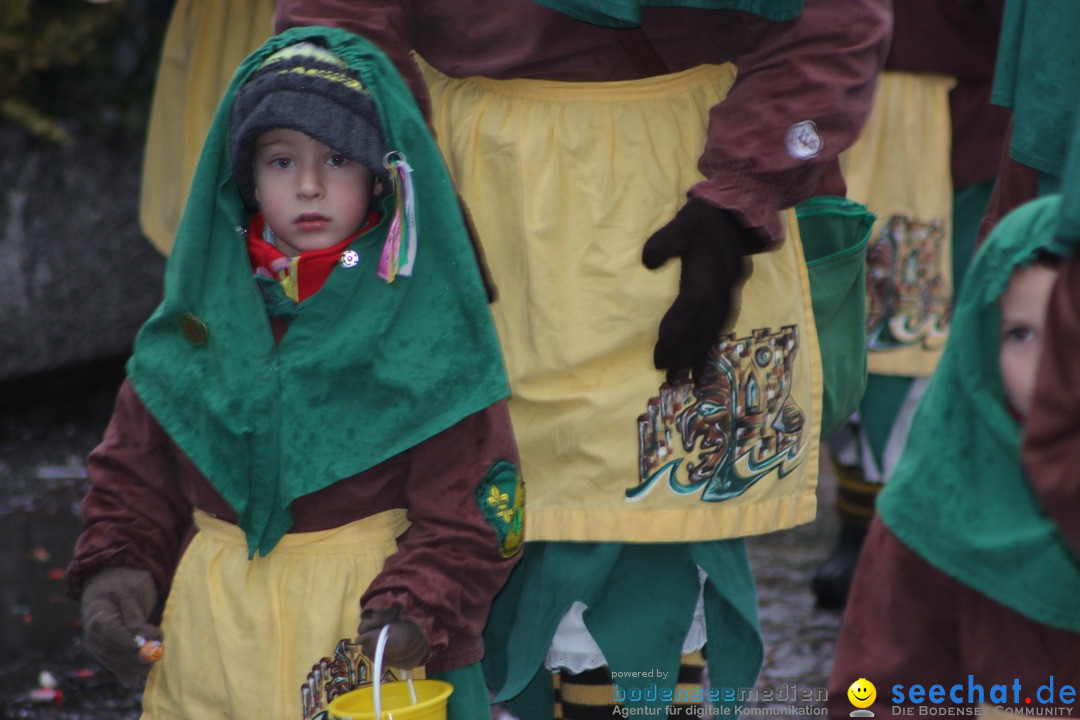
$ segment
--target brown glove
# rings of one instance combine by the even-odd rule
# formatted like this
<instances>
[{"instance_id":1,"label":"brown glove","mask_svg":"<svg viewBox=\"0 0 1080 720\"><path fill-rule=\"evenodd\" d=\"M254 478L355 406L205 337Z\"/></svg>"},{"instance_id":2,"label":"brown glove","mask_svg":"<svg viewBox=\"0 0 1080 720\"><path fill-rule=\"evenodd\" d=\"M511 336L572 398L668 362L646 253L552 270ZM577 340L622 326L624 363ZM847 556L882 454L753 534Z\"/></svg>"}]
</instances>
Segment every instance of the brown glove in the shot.
<instances>
[{"instance_id":1,"label":"brown glove","mask_svg":"<svg viewBox=\"0 0 1080 720\"><path fill-rule=\"evenodd\" d=\"M366 657L374 659L378 639L383 626L390 624L390 629L384 650L384 665L404 669L410 669L418 666L428 653L430 645L423 632L417 624L400 616L401 607L395 605L386 610L362 610L357 641Z\"/></svg>"},{"instance_id":2,"label":"brown glove","mask_svg":"<svg viewBox=\"0 0 1080 720\"><path fill-rule=\"evenodd\" d=\"M654 233L644 245L642 259L645 266L654 270L676 256L682 260L678 295L661 321L654 351L654 365L661 370L669 370L669 376L688 369L698 372L709 350L729 321L739 287L746 274L744 256L761 246L754 231L743 227L731 212L692 197L669 223Z\"/></svg>"},{"instance_id":3,"label":"brown glove","mask_svg":"<svg viewBox=\"0 0 1080 720\"><path fill-rule=\"evenodd\" d=\"M146 640L160 640L162 636L160 628L148 622L158 603L158 593L151 574L145 570L127 567L108 567L94 574L86 583L82 593L81 603L85 645L89 653L104 667L113 673L124 686L137 687L144 681L153 663L142 658L135 640L139 635Z\"/></svg>"}]
</instances>

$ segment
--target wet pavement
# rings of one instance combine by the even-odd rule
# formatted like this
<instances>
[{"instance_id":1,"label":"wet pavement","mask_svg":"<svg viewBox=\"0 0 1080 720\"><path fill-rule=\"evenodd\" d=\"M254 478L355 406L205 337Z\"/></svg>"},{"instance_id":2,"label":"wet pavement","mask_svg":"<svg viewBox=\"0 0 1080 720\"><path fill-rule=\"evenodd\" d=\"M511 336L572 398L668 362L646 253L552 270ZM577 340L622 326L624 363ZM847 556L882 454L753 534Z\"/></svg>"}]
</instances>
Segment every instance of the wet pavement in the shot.
<instances>
[{"instance_id":1,"label":"wet pavement","mask_svg":"<svg viewBox=\"0 0 1080 720\"><path fill-rule=\"evenodd\" d=\"M98 370L98 382L47 379L32 385L0 385L0 717L61 720L131 720L139 716L139 695L121 688L84 653L79 642L78 604L64 595L63 575L77 532L77 505L85 486L84 457L99 440L107 422L120 371L119 363ZM819 712L824 691L839 623L839 612L817 609L809 585L814 570L830 552L837 530L834 476L825 465L819 487L819 520L795 529L752 539L748 544L759 590L760 619L766 642L765 662L756 690L746 707L754 717L792 717Z\"/></svg>"},{"instance_id":2,"label":"wet pavement","mask_svg":"<svg viewBox=\"0 0 1080 720\"><path fill-rule=\"evenodd\" d=\"M78 603L66 596L63 577L78 532L77 507L86 485L84 459L99 440L107 423L120 372L118 362L109 366L92 368L93 380L69 374L0 386L0 717L69 720L128 720L139 717L139 697L120 687L82 651L79 640Z\"/></svg>"},{"instance_id":3,"label":"wet pavement","mask_svg":"<svg viewBox=\"0 0 1080 720\"><path fill-rule=\"evenodd\" d=\"M790 530L757 537L747 541L758 590L759 617L765 641L765 661L757 684L758 700L747 703L748 708L769 708L773 712L754 715L758 717L793 717L814 709L823 711L826 684L830 670L840 618L840 611L817 608L811 586L812 574L833 550L839 529L836 507L836 479L830 463L826 460L822 463L818 493L818 517L814 522Z\"/></svg>"}]
</instances>

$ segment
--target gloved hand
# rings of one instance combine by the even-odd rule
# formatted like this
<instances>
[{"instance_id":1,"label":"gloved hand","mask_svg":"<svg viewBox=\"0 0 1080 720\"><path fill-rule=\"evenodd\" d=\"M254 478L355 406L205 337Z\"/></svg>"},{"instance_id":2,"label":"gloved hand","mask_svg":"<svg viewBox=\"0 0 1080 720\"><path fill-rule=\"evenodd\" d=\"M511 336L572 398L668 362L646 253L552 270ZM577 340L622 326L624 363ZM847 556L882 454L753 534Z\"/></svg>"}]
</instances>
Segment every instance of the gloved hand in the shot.
<instances>
[{"instance_id":1,"label":"gloved hand","mask_svg":"<svg viewBox=\"0 0 1080 720\"><path fill-rule=\"evenodd\" d=\"M668 369L669 379L686 370L700 371L708 352L729 320L736 290L746 274L744 256L760 248L762 243L754 231L742 226L731 211L716 207L696 198L691 198L669 223L655 232L644 245L642 261L650 269L656 269L674 257L681 257L680 287L677 297L661 321L654 351L654 365L659 369Z\"/></svg>"},{"instance_id":2,"label":"gloved hand","mask_svg":"<svg viewBox=\"0 0 1080 720\"><path fill-rule=\"evenodd\" d=\"M140 656L135 636L142 636L148 640L160 640L162 636L160 628L148 622L158 603L158 594L152 575L146 570L127 567L108 567L91 576L83 590L81 603L85 645L90 654L103 666L114 674L124 686L135 687L143 683L153 664Z\"/></svg>"},{"instance_id":3,"label":"gloved hand","mask_svg":"<svg viewBox=\"0 0 1080 720\"><path fill-rule=\"evenodd\" d=\"M405 669L410 669L419 665L429 651L429 643L423 632L417 624L400 616L401 608L396 605L386 610L373 610L367 609L362 611L357 640L366 656L374 660L378 638L383 627L389 623L390 627L384 652L384 665Z\"/></svg>"}]
</instances>

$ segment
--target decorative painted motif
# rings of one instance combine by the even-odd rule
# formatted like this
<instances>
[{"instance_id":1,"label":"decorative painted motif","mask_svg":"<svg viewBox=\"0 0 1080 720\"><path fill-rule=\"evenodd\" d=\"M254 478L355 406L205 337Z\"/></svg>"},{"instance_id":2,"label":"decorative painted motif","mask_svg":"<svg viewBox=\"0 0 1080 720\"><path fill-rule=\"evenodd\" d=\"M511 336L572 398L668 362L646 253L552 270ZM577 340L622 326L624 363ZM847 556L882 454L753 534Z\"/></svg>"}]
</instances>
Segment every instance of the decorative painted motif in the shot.
<instances>
[{"instance_id":1,"label":"decorative painted motif","mask_svg":"<svg viewBox=\"0 0 1080 720\"><path fill-rule=\"evenodd\" d=\"M867 250L867 324L868 346L870 350L886 350L917 345L929 350L939 349L945 343L952 311L950 286L942 276L942 253L948 249L946 223L942 220L922 222L901 216L894 216L885 223L877 240Z\"/></svg>"},{"instance_id":2,"label":"decorative painted motif","mask_svg":"<svg viewBox=\"0 0 1080 720\"><path fill-rule=\"evenodd\" d=\"M799 348L798 328L792 324L772 334L767 328L754 330L749 337L724 336L710 351L705 370L695 384L687 378L661 385L659 396L649 399L646 412L638 417L639 449L639 485L626 491L627 502L640 501L661 485L678 496L697 496L701 501L718 502L739 496L761 479L774 472L781 479L802 462L806 416L791 396L794 360Z\"/></svg>"},{"instance_id":3,"label":"decorative painted motif","mask_svg":"<svg viewBox=\"0 0 1080 720\"><path fill-rule=\"evenodd\" d=\"M332 656L323 658L313 666L301 688L303 716L303 720L325 720L328 704L335 698L361 686L372 683L373 661L363 654L359 646L349 639L340 639ZM389 668L384 668L382 682L392 682L401 679Z\"/></svg>"}]
</instances>

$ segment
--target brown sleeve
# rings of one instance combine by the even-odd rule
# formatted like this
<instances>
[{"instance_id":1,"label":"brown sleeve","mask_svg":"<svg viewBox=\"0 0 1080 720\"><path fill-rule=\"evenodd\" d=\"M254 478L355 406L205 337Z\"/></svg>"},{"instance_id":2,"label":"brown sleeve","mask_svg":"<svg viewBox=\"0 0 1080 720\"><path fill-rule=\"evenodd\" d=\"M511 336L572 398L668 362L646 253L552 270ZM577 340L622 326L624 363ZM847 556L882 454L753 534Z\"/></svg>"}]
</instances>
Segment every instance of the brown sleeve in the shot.
<instances>
[{"instance_id":1,"label":"brown sleeve","mask_svg":"<svg viewBox=\"0 0 1080 720\"><path fill-rule=\"evenodd\" d=\"M403 608L402 615L420 625L429 639L433 655L425 663L431 671L446 671L478 661L483 655L481 635L494 596L503 585L520 554L504 557L499 536L482 511L478 491L489 471L502 460L520 466L505 402L499 402L465 419L410 451L411 461L404 490L410 527L398 540L398 551L387 559L383 569L360 600L363 608L386 609L396 604Z\"/></svg>"},{"instance_id":2,"label":"brown sleeve","mask_svg":"<svg viewBox=\"0 0 1080 720\"><path fill-rule=\"evenodd\" d=\"M979 227L976 250L1004 217L1015 208L1038 197L1039 171L1012 159L1007 149L1011 143L1012 119L1010 114L1000 154L997 177L988 206Z\"/></svg>"},{"instance_id":3,"label":"brown sleeve","mask_svg":"<svg viewBox=\"0 0 1080 720\"><path fill-rule=\"evenodd\" d=\"M1080 344L1080 256L1073 256L1062 268L1050 299L1032 408L1024 424L1023 457L1032 488L1046 512L1057 524L1076 555L1080 557L1080 432L1080 366L1075 353Z\"/></svg>"},{"instance_id":4,"label":"brown sleeve","mask_svg":"<svg viewBox=\"0 0 1080 720\"><path fill-rule=\"evenodd\" d=\"M125 380L119 391L112 416L102 441L90 454L87 464L90 487L79 509L82 528L67 576L69 594L79 598L86 580L103 567L120 566L144 569L152 573L161 598L165 597L191 523L192 509L185 497L175 471L178 466L175 445L138 398L129 380Z\"/></svg>"},{"instance_id":5,"label":"brown sleeve","mask_svg":"<svg viewBox=\"0 0 1080 720\"><path fill-rule=\"evenodd\" d=\"M341 28L363 36L377 45L395 65L412 91L425 117L430 118L430 97L417 65L411 54L413 43L408 33L407 4L398 0L366 0L359 8L357 3L349 0L278 0L274 25L277 33L293 27L317 25Z\"/></svg>"},{"instance_id":6,"label":"brown sleeve","mask_svg":"<svg viewBox=\"0 0 1080 720\"><path fill-rule=\"evenodd\" d=\"M953 0L943 3L936 0L906 0L893 4L894 30L886 68L919 73L938 73L953 76L960 80L990 81L993 77L998 40L1001 30L1005 0Z\"/></svg>"},{"instance_id":7,"label":"brown sleeve","mask_svg":"<svg viewBox=\"0 0 1080 720\"><path fill-rule=\"evenodd\" d=\"M795 205L817 193L829 166L835 167L837 156L857 139L869 112L879 72L884 62L891 32L891 9L888 0L838 0L834 2L806 2L798 20L782 23L746 20L748 29L756 35L753 50L739 58L737 79L726 99L711 110L708 143L698 165L706 179L691 188L691 194L718 206L738 211L746 226L759 229L778 243L782 238L776 211ZM794 154L789 151L788 132L805 121L812 123L820 140L815 154L813 142Z\"/></svg>"}]
</instances>

